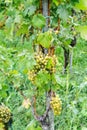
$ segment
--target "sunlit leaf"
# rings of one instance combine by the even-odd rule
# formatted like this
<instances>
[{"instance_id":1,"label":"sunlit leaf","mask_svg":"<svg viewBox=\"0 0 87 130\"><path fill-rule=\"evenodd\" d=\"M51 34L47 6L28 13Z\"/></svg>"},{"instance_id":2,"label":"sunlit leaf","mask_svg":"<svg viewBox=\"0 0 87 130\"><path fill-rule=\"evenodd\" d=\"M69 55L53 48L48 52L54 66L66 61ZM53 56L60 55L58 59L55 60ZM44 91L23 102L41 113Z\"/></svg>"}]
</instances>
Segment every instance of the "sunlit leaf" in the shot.
<instances>
[{"instance_id":1,"label":"sunlit leaf","mask_svg":"<svg viewBox=\"0 0 87 130\"><path fill-rule=\"evenodd\" d=\"M57 0L52 0L52 1L57 7L59 5L59 1Z\"/></svg>"},{"instance_id":2,"label":"sunlit leaf","mask_svg":"<svg viewBox=\"0 0 87 130\"><path fill-rule=\"evenodd\" d=\"M80 32L82 38L86 40L87 40L87 26L79 26L76 28L78 32Z\"/></svg>"},{"instance_id":3,"label":"sunlit leaf","mask_svg":"<svg viewBox=\"0 0 87 130\"><path fill-rule=\"evenodd\" d=\"M37 38L37 44L39 44L46 48L49 48L51 46L52 38L53 40L52 34L48 31L49 32L41 33L39 34Z\"/></svg>"},{"instance_id":4,"label":"sunlit leaf","mask_svg":"<svg viewBox=\"0 0 87 130\"><path fill-rule=\"evenodd\" d=\"M30 26L26 23L23 23L17 31L16 35L19 36L22 34L28 34L28 26Z\"/></svg>"},{"instance_id":5,"label":"sunlit leaf","mask_svg":"<svg viewBox=\"0 0 87 130\"><path fill-rule=\"evenodd\" d=\"M12 3L12 0L5 0L5 3Z\"/></svg>"},{"instance_id":6,"label":"sunlit leaf","mask_svg":"<svg viewBox=\"0 0 87 130\"><path fill-rule=\"evenodd\" d=\"M75 7L81 10L87 10L87 0L79 0L79 4L78 2Z\"/></svg>"}]
</instances>

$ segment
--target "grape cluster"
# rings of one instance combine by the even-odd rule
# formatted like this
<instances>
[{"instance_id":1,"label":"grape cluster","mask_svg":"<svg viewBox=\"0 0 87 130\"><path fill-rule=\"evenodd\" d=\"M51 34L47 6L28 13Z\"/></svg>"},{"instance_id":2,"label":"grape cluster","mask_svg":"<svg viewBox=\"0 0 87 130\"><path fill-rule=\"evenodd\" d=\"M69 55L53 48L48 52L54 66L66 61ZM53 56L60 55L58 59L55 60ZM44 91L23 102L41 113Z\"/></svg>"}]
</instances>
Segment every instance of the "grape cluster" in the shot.
<instances>
[{"instance_id":1,"label":"grape cluster","mask_svg":"<svg viewBox=\"0 0 87 130\"><path fill-rule=\"evenodd\" d=\"M54 113L54 115L60 115L62 107L62 103L58 95L54 97L53 96L50 102L51 107Z\"/></svg>"},{"instance_id":2,"label":"grape cluster","mask_svg":"<svg viewBox=\"0 0 87 130\"><path fill-rule=\"evenodd\" d=\"M11 117L11 112L9 108L3 105L0 105L0 121L2 121L4 123L8 123Z\"/></svg>"},{"instance_id":3,"label":"grape cluster","mask_svg":"<svg viewBox=\"0 0 87 130\"><path fill-rule=\"evenodd\" d=\"M29 70L28 75L28 79L32 81L33 82L35 78L39 71L46 71L46 72L51 74L56 72L54 71L56 70L55 67L57 63L57 59L55 55L50 56L49 54L46 55L41 52L37 53L35 53L34 59L35 57L36 64L33 68L32 70Z\"/></svg>"}]
</instances>

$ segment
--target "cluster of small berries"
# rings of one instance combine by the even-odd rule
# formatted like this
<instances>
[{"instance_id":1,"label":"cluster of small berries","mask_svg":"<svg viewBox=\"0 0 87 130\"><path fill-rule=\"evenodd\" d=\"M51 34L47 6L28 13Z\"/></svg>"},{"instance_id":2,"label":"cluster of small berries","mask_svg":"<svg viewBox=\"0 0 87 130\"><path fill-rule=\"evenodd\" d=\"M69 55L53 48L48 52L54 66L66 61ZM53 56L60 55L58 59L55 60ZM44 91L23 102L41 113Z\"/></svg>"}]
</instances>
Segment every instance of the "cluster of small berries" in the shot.
<instances>
[{"instance_id":1,"label":"cluster of small berries","mask_svg":"<svg viewBox=\"0 0 87 130\"><path fill-rule=\"evenodd\" d=\"M11 117L11 112L9 108L3 105L0 105L0 121L4 123L8 123Z\"/></svg>"},{"instance_id":2,"label":"cluster of small berries","mask_svg":"<svg viewBox=\"0 0 87 130\"><path fill-rule=\"evenodd\" d=\"M60 115L62 108L62 103L58 95L57 95L53 97L52 96L50 103L52 109L54 113L54 115Z\"/></svg>"},{"instance_id":3,"label":"cluster of small berries","mask_svg":"<svg viewBox=\"0 0 87 130\"><path fill-rule=\"evenodd\" d=\"M35 78L39 71L47 71L45 72L52 74L53 72L54 74L56 70L55 67L57 63L57 59L55 55L50 56L49 54L46 55L41 52L37 53L35 53L35 58L34 56L36 63L36 64L33 68L32 70L29 70L28 75L28 79L32 81L34 81Z\"/></svg>"}]
</instances>

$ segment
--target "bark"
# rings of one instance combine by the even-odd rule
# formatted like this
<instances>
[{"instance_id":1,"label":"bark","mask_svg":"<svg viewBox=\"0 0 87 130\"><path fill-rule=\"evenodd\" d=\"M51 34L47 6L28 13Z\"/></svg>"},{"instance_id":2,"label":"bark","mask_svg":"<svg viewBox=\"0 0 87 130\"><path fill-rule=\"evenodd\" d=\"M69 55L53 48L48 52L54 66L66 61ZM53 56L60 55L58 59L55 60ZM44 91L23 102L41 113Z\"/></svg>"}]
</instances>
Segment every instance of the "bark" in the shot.
<instances>
[{"instance_id":1,"label":"bark","mask_svg":"<svg viewBox=\"0 0 87 130\"><path fill-rule=\"evenodd\" d=\"M42 0L42 10L44 17L45 15L46 21L46 25L43 29L43 33L44 32L48 30L48 7L49 3L48 5L49 0Z\"/></svg>"},{"instance_id":2,"label":"bark","mask_svg":"<svg viewBox=\"0 0 87 130\"><path fill-rule=\"evenodd\" d=\"M52 110L50 109L49 109L48 114L48 118L49 126L49 130L54 130L54 115ZM47 93L47 102L46 107L48 108L49 107L50 108L50 104L51 96L51 92Z\"/></svg>"},{"instance_id":3,"label":"bark","mask_svg":"<svg viewBox=\"0 0 87 130\"><path fill-rule=\"evenodd\" d=\"M42 129L45 130L51 130L48 128L50 127L46 125L42 125Z\"/></svg>"},{"instance_id":4,"label":"bark","mask_svg":"<svg viewBox=\"0 0 87 130\"><path fill-rule=\"evenodd\" d=\"M49 120L49 130L54 130L54 115L52 110L50 110L48 114Z\"/></svg>"},{"instance_id":5,"label":"bark","mask_svg":"<svg viewBox=\"0 0 87 130\"><path fill-rule=\"evenodd\" d=\"M47 108L48 112L46 116L42 122L41 120L41 125L43 130L54 130L54 116L53 112L50 107L51 93L52 92L47 92L47 96L46 94L47 97L46 102L47 100L46 106L46 110Z\"/></svg>"}]
</instances>

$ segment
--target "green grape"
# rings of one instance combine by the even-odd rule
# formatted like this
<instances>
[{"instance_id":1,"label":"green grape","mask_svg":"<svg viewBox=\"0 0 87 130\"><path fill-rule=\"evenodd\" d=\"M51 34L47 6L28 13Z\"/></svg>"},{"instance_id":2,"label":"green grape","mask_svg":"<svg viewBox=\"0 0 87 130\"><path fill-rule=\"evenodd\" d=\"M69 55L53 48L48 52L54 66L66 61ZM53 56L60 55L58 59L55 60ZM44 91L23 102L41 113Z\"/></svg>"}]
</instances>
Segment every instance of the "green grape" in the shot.
<instances>
[{"instance_id":1,"label":"green grape","mask_svg":"<svg viewBox=\"0 0 87 130\"><path fill-rule=\"evenodd\" d=\"M59 96L54 96L56 97L52 97L51 102L50 100L51 107L54 113L54 115L60 115L62 108L62 104L60 99Z\"/></svg>"},{"instance_id":2,"label":"green grape","mask_svg":"<svg viewBox=\"0 0 87 130\"><path fill-rule=\"evenodd\" d=\"M33 84L34 82L36 77L40 70L41 71L46 71L46 72L51 74L54 73L55 73L56 69L55 68L57 61L57 59L55 55L51 56L47 54L48 55L46 55L41 52L37 53L35 53L34 57L36 61L36 65L34 65L32 70L29 70L28 74L28 78Z\"/></svg>"},{"instance_id":3,"label":"green grape","mask_svg":"<svg viewBox=\"0 0 87 130\"><path fill-rule=\"evenodd\" d=\"M11 112L9 108L3 105L0 105L0 120L4 123L10 122L9 121L11 117Z\"/></svg>"}]
</instances>

